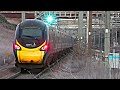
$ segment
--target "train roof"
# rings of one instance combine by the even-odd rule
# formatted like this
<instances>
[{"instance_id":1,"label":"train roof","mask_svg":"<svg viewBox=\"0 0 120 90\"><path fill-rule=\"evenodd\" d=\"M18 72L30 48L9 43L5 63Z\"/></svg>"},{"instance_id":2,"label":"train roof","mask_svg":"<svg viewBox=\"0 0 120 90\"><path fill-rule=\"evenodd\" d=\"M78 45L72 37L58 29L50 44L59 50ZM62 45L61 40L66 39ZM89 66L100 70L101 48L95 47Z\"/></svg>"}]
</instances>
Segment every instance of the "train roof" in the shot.
<instances>
[{"instance_id":1,"label":"train roof","mask_svg":"<svg viewBox=\"0 0 120 90\"><path fill-rule=\"evenodd\" d=\"M23 21L20 23L19 24L21 28L25 28L23 27L26 26L24 27L29 26L36 24L35 25L39 27L40 26L44 26L42 27L46 26L55 30L58 32L63 33L65 35L70 36L74 38L76 37L72 35L72 36L62 30L59 30L59 29L48 24L41 20L37 19L25 19L27 20Z\"/></svg>"},{"instance_id":2,"label":"train roof","mask_svg":"<svg viewBox=\"0 0 120 90\"><path fill-rule=\"evenodd\" d=\"M32 19L25 19L27 20L23 21L20 23L19 24L21 28L24 28L25 25L25 27L30 26L35 26L39 27L44 26L42 27L46 26L46 22L45 24L42 20Z\"/></svg>"},{"instance_id":3,"label":"train roof","mask_svg":"<svg viewBox=\"0 0 120 90\"><path fill-rule=\"evenodd\" d=\"M45 24L46 23L41 20L35 19L26 19L20 23L29 22L36 22L40 23L40 22Z\"/></svg>"}]
</instances>

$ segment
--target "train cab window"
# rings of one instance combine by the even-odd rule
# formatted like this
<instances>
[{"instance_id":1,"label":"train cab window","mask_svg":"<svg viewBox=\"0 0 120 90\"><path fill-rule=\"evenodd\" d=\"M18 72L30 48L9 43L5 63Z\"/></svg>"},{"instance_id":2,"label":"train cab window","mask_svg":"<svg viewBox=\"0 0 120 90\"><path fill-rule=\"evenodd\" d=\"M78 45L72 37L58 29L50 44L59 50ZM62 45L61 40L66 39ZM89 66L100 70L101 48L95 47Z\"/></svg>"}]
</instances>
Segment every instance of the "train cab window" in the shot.
<instances>
[{"instance_id":1,"label":"train cab window","mask_svg":"<svg viewBox=\"0 0 120 90\"><path fill-rule=\"evenodd\" d=\"M19 32L18 36L19 34L18 38L32 39L38 38L39 39L46 39L46 35L45 35L47 31L47 29L46 24L43 23L38 20L26 20L26 21L20 24L19 28Z\"/></svg>"},{"instance_id":2,"label":"train cab window","mask_svg":"<svg viewBox=\"0 0 120 90\"><path fill-rule=\"evenodd\" d=\"M19 23L19 27L17 27L16 38L20 44L24 46L25 47L30 48L34 48L39 46L46 40L47 41L49 39L47 33L48 35L48 29L49 29L45 23L41 22L39 21L41 20L36 20L30 19L32 20L27 20L24 22L20 24ZM30 47L32 46L29 47L25 45L28 44L32 44L35 43L36 44L35 47Z\"/></svg>"},{"instance_id":3,"label":"train cab window","mask_svg":"<svg viewBox=\"0 0 120 90\"><path fill-rule=\"evenodd\" d=\"M41 38L39 39L43 38L42 30L39 28L24 28L23 30L22 28L21 37L22 38L30 38L32 39L37 38Z\"/></svg>"}]
</instances>

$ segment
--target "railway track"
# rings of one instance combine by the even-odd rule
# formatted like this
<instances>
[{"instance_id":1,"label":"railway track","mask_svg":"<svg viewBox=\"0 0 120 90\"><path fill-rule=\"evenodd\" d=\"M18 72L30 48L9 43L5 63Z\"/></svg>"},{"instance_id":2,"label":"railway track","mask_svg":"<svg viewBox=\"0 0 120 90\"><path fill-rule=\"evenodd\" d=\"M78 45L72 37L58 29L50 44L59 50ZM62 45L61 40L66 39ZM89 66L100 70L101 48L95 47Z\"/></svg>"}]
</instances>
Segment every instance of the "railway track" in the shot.
<instances>
[{"instance_id":1,"label":"railway track","mask_svg":"<svg viewBox=\"0 0 120 90\"><path fill-rule=\"evenodd\" d=\"M13 65L4 66L4 67L0 69L0 79L6 79L6 77L7 77L14 74L20 70L18 69L12 64Z\"/></svg>"},{"instance_id":2,"label":"railway track","mask_svg":"<svg viewBox=\"0 0 120 90\"><path fill-rule=\"evenodd\" d=\"M26 73L21 73L20 71L10 76L5 78L6 79L39 79L43 74L44 76L44 73L48 71L52 72L51 68L55 66L56 64L57 63L61 60L66 56L68 55L69 54L65 55L59 59L58 59L53 63L51 65L47 65L49 66L43 69L38 69L40 70L36 73L37 72L34 73L30 70L26 70Z\"/></svg>"},{"instance_id":3,"label":"railway track","mask_svg":"<svg viewBox=\"0 0 120 90\"><path fill-rule=\"evenodd\" d=\"M44 74L44 72L45 72L50 69L50 67L54 65L53 63L52 65L51 65L48 67L42 70L37 73L32 73L31 71L27 70L26 73L21 73L20 71L8 77L3 77L6 79L39 79L40 76Z\"/></svg>"},{"instance_id":4,"label":"railway track","mask_svg":"<svg viewBox=\"0 0 120 90\"><path fill-rule=\"evenodd\" d=\"M39 79L42 75L43 74L48 70L51 72L53 72L51 68L55 66L55 65L59 63L59 61L60 61L68 55L69 53L65 54L64 55L64 56L57 60L53 63L50 65L48 65L48 67L44 69L39 73L32 78L33 79Z\"/></svg>"},{"instance_id":5,"label":"railway track","mask_svg":"<svg viewBox=\"0 0 120 90\"><path fill-rule=\"evenodd\" d=\"M14 74L9 77L6 77L6 79L13 79L21 75L21 72L18 72Z\"/></svg>"},{"instance_id":6,"label":"railway track","mask_svg":"<svg viewBox=\"0 0 120 90\"><path fill-rule=\"evenodd\" d=\"M39 79L41 75L43 75L46 71L51 69L57 62L52 63L51 65L47 65L49 66L45 68L40 70L39 71L38 73L34 73L28 70L27 69L26 73L24 73L18 72L8 77L5 78L8 79Z\"/></svg>"}]
</instances>

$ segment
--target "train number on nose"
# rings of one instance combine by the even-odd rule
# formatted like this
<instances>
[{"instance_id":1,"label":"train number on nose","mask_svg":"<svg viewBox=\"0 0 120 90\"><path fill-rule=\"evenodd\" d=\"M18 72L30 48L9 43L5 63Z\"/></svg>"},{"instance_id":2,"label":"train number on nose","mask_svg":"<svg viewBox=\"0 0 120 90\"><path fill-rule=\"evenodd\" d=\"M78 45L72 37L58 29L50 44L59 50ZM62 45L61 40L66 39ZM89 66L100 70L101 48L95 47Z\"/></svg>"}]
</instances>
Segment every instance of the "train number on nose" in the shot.
<instances>
[{"instance_id":1,"label":"train number on nose","mask_svg":"<svg viewBox=\"0 0 120 90\"><path fill-rule=\"evenodd\" d=\"M32 44L26 44L26 47L36 47L36 44L34 43Z\"/></svg>"}]
</instances>

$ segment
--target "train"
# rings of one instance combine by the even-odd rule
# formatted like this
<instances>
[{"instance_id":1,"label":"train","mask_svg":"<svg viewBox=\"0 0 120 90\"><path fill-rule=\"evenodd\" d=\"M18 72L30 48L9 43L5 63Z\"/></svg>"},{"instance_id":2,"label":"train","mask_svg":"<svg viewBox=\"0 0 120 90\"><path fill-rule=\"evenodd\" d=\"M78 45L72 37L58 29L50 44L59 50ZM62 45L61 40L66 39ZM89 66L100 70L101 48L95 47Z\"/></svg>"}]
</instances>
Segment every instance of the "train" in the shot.
<instances>
[{"instance_id":1,"label":"train","mask_svg":"<svg viewBox=\"0 0 120 90\"><path fill-rule=\"evenodd\" d=\"M16 27L14 39L13 46L13 50L15 58L15 66L20 68L22 73L24 71L27 69L41 68L46 66L52 62L54 62L57 58L61 57L64 53L66 53L70 52L71 49L73 49L75 42L75 37L68 34L59 29L59 31L57 28L50 25L41 20L37 19L26 19L26 20L19 23Z\"/></svg>"}]
</instances>

